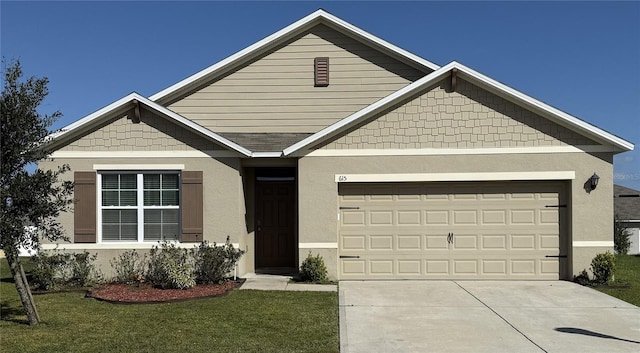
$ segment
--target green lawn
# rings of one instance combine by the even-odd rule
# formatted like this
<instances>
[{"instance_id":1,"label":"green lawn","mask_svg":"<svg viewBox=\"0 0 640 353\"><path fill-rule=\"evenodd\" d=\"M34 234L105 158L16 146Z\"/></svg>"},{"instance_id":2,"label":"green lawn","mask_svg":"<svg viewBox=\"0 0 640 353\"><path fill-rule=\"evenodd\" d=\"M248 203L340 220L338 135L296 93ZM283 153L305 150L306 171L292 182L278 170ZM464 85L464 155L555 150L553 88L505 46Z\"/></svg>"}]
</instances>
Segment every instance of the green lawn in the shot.
<instances>
[{"instance_id":1,"label":"green lawn","mask_svg":"<svg viewBox=\"0 0 640 353\"><path fill-rule=\"evenodd\" d=\"M7 352L236 352L339 352L338 323L338 298L335 292L236 291L224 297L160 304L116 305L85 298L83 293L60 293L34 296L43 324L33 327L28 326L5 260L0 260L0 299L1 309L0 332L0 347Z\"/></svg>"},{"instance_id":2,"label":"green lawn","mask_svg":"<svg viewBox=\"0 0 640 353\"><path fill-rule=\"evenodd\" d=\"M611 283L612 288L596 287L597 290L640 307L640 256L624 255L616 255L616 263L615 282Z\"/></svg>"}]
</instances>

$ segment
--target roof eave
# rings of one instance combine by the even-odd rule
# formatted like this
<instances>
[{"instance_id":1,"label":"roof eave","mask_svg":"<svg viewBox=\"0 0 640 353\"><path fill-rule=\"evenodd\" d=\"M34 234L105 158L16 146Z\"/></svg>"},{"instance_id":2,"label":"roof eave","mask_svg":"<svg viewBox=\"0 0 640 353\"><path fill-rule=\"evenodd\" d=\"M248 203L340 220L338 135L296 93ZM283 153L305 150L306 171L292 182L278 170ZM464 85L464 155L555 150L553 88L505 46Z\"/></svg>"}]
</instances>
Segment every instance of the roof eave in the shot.
<instances>
[{"instance_id":1,"label":"roof eave","mask_svg":"<svg viewBox=\"0 0 640 353\"><path fill-rule=\"evenodd\" d=\"M247 157L251 156L251 151L205 128L158 104L139 94L134 92L75 122L48 136L46 145L49 149L54 150L59 146L69 139L78 136L92 127L100 123L105 119L127 111L132 107L127 107L135 100L152 110L167 117L180 125L198 133L206 137Z\"/></svg>"}]
</instances>

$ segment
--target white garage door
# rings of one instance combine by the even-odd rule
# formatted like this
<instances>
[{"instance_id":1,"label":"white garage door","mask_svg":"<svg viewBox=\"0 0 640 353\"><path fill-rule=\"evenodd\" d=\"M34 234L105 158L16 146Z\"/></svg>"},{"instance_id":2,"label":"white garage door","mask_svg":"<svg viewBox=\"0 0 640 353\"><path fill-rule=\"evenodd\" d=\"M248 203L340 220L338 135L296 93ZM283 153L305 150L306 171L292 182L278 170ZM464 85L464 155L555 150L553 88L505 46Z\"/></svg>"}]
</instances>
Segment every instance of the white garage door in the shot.
<instances>
[{"instance_id":1,"label":"white garage door","mask_svg":"<svg viewBox=\"0 0 640 353\"><path fill-rule=\"evenodd\" d=\"M449 279L558 279L560 270L560 223L560 213L567 209L561 197L562 185L542 182L481 182L477 183L431 183L339 184L339 204L340 212L339 231L340 279L407 279L416 278Z\"/></svg>"}]
</instances>

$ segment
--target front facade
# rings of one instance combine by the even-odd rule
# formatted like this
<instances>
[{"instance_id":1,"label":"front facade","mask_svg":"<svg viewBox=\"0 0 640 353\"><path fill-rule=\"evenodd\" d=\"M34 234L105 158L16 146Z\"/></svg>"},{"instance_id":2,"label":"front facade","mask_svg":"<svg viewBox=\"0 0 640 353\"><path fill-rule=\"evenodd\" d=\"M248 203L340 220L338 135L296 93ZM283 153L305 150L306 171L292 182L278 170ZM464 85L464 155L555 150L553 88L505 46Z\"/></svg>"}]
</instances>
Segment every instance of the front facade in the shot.
<instances>
[{"instance_id":1,"label":"front facade","mask_svg":"<svg viewBox=\"0 0 640 353\"><path fill-rule=\"evenodd\" d=\"M42 161L41 169L69 163L75 183L75 212L62 215L62 222L73 240L60 248L96 252L107 273L109 260L127 249L147 250L159 240L172 240L187 248L202 240L221 243L229 236L233 244L247 252L239 264L238 274L293 272L310 252L321 254L333 279L566 279L586 268L595 254L613 249L613 154L633 149L632 144L491 79L455 61L441 67L394 46L326 12L320 10L257 43L149 98L133 93L84 118L51 137L54 161ZM594 173L601 177L596 189L590 183Z\"/></svg>"}]
</instances>

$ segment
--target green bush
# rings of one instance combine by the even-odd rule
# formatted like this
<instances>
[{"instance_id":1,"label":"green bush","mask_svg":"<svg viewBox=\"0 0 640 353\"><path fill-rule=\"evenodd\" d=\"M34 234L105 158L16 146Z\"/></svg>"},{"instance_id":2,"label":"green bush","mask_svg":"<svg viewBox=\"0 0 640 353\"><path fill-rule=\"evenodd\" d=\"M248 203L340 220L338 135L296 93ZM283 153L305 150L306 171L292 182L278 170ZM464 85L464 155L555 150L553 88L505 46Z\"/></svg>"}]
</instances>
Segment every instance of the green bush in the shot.
<instances>
[{"instance_id":1,"label":"green bush","mask_svg":"<svg viewBox=\"0 0 640 353\"><path fill-rule=\"evenodd\" d=\"M597 284L605 284L612 280L615 272L615 256L608 251L605 253L600 253L595 256L591 263L591 269L593 273L594 277L594 282Z\"/></svg>"},{"instance_id":2,"label":"green bush","mask_svg":"<svg viewBox=\"0 0 640 353\"><path fill-rule=\"evenodd\" d=\"M322 257L318 254L315 256L312 255L311 250L307 257L303 262L300 268L300 274L301 280L307 282L320 283L328 281L327 270Z\"/></svg>"},{"instance_id":3,"label":"green bush","mask_svg":"<svg viewBox=\"0 0 640 353\"><path fill-rule=\"evenodd\" d=\"M158 246L153 246L150 252L150 256L146 278L152 285L165 289L186 289L195 286L195 278L193 260L187 249L179 248L173 243L169 243L165 241Z\"/></svg>"},{"instance_id":4,"label":"green bush","mask_svg":"<svg viewBox=\"0 0 640 353\"><path fill-rule=\"evenodd\" d=\"M614 222L614 250L616 254L622 254L626 255L628 253L631 243L629 238L631 234L627 228L620 222L618 217L619 216L615 215Z\"/></svg>"},{"instance_id":5,"label":"green bush","mask_svg":"<svg viewBox=\"0 0 640 353\"><path fill-rule=\"evenodd\" d=\"M146 253L142 258L134 249L123 253L117 258L114 257L110 262L116 273L114 280L117 282L122 283L129 284L143 281L145 276L145 267L147 263Z\"/></svg>"},{"instance_id":6,"label":"green bush","mask_svg":"<svg viewBox=\"0 0 640 353\"><path fill-rule=\"evenodd\" d=\"M573 281L581 285L585 286L590 285L591 281L589 278L589 276L586 270L583 269L578 276L574 276Z\"/></svg>"},{"instance_id":7,"label":"green bush","mask_svg":"<svg viewBox=\"0 0 640 353\"><path fill-rule=\"evenodd\" d=\"M204 240L197 248L192 250L192 254L195 262L195 279L197 283L207 284L224 282L225 278L234 268L237 262L245 252L239 249L234 248L230 241L228 236L224 245L218 246L214 241L213 246Z\"/></svg>"},{"instance_id":8,"label":"green bush","mask_svg":"<svg viewBox=\"0 0 640 353\"><path fill-rule=\"evenodd\" d=\"M61 253L55 250L52 253L42 250L32 256L33 269L31 281L36 290L55 290L67 287L85 287L93 285L101 281L102 275L97 269L94 264L97 254L90 255L88 252L76 253Z\"/></svg>"}]
</instances>

